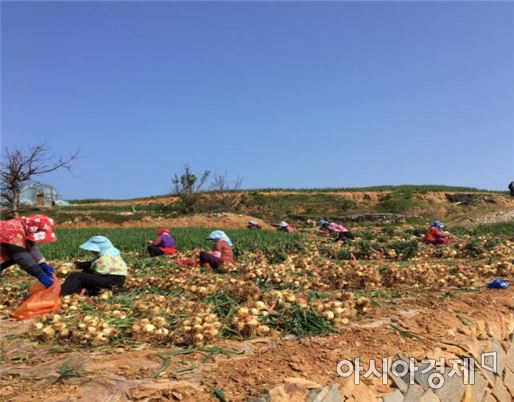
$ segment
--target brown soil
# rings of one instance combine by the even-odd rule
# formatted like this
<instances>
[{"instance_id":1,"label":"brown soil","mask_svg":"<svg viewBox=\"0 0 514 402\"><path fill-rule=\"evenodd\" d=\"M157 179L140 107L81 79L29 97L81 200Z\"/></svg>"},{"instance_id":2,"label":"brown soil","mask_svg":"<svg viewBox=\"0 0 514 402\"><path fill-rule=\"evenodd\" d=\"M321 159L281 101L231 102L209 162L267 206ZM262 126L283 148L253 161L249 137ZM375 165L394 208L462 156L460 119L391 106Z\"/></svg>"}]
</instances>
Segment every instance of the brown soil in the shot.
<instances>
[{"instance_id":1,"label":"brown soil","mask_svg":"<svg viewBox=\"0 0 514 402\"><path fill-rule=\"evenodd\" d=\"M96 222L63 222L60 227L71 228L98 227L107 228L122 227L155 227L159 226L172 228L191 227L195 227L229 229L245 228L250 220L255 220L259 222L264 229L272 229L273 227L259 219L251 216L246 215L223 213L215 214L199 214L191 216L186 216L175 218L168 218L158 217L160 218L147 217L141 220L127 221L122 223Z\"/></svg>"},{"instance_id":2,"label":"brown soil","mask_svg":"<svg viewBox=\"0 0 514 402\"><path fill-rule=\"evenodd\" d=\"M199 352L189 354L170 356L171 362L168 371L197 365L192 373L156 376L163 360L155 353L170 352L170 349L141 348L132 351L124 349L62 352L44 345L37 345L19 337L26 331L30 323L0 320L0 343L3 361L0 371L0 401L123 401L127 400L146 401L217 401L213 394L214 389L222 389L228 401L242 401L251 396L257 396L271 385L291 377L299 377L324 385L337 382L343 386L348 381L336 375L335 367L338 360L359 357L364 364L371 359L393 356L400 352L415 358L433 357L435 349L439 348L442 356L452 355L451 341L469 332L472 324L480 320L500 322L504 317L511 317L514 306L514 288L503 291L485 291L470 293L420 292L401 299L382 300L381 305L373 307L366 318L352 324L340 334L299 340L260 338L245 342L221 341L218 346L240 350L245 354L233 356L216 355L211 357ZM59 378L57 372L64 362L79 373L79 377ZM391 323L414 334L416 338L402 336L391 327ZM375 383L375 388L385 387ZM463 316L468 324L463 324Z\"/></svg>"}]
</instances>

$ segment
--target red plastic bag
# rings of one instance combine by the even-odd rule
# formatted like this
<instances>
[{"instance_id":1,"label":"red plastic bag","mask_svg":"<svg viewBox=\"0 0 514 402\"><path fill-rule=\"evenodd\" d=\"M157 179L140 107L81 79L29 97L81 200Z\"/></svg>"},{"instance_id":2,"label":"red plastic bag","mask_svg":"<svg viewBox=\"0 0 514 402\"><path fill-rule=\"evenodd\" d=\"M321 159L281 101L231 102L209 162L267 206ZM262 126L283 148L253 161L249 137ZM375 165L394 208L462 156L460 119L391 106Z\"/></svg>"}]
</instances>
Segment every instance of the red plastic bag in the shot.
<instances>
[{"instance_id":1,"label":"red plastic bag","mask_svg":"<svg viewBox=\"0 0 514 402\"><path fill-rule=\"evenodd\" d=\"M18 320L29 318L36 316L40 316L52 313L59 309L59 299L61 288L60 283L54 272L53 277L53 283L51 287L46 288L39 282L35 283L29 290L29 294L21 303L10 315L14 318Z\"/></svg>"}]
</instances>

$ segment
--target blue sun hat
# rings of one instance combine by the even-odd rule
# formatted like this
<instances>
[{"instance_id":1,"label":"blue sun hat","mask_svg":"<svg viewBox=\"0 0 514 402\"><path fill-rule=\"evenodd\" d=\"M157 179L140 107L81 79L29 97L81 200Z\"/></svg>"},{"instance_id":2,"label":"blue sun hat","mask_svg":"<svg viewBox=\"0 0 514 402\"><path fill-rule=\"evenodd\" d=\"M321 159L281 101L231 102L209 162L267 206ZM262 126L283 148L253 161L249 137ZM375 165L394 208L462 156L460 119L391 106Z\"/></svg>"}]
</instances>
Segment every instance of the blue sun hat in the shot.
<instances>
[{"instance_id":1,"label":"blue sun hat","mask_svg":"<svg viewBox=\"0 0 514 402\"><path fill-rule=\"evenodd\" d=\"M443 222L436 220L432 225L432 227L436 227L440 229L443 229L445 226Z\"/></svg>"},{"instance_id":2,"label":"blue sun hat","mask_svg":"<svg viewBox=\"0 0 514 402\"><path fill-rule=\"evenodd\" d=\"M100 256L108 255L111 256L120 256L120 251L113 246L111 242L107 237L103 236L93 236L87 241L78 247L84 250L98 252Z\"/></svg>"},{"instance_id":3,"label":"blue sun hat","mask_svg":"<svg viewBox=\"0 0 514 402\"><path fill-rule=\"evenodd\" d=\"M216 230L212 232L211 232L209 236L208 235L207 240L217 241L222 240L224 241L232 247L233 245L232 241L230 239L225 233L225 232L220 230Z\"/></svg>"},{"instance_id":4,"label":"blue sun hat","mask_svg":"<svg viewBox=\"0 0 514 402\"><path fill-rule=\"evenodd\" d=\"M319 222L320 226L324 226L329 224L329 222L327 220L323 219L322 218Z\"/></svg>"}]
</instances>

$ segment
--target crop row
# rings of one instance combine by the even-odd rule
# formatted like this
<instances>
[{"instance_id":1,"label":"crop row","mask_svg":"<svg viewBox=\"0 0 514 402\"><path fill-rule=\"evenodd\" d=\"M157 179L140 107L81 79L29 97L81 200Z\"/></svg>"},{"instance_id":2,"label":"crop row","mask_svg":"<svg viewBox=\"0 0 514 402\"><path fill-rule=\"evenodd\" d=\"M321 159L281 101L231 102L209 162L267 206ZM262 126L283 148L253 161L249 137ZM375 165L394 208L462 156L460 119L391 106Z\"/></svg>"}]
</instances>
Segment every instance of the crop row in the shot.
<instances>
[{"instance_id":1,"label":"crop row","mask_svg":"<svg viewBox=\"0 0 514 402\"><path fill-rule=\"evenodd\" d=\"M92 228L66 229L57 229L58 242L42 245L42 251L47 259L65 259L74 258L85 254L78 247L89 238L96 235L102 235L108 237L115 246L123 252L146 254L147 242L155 237L155 228ZM268 231L252 231L245 229L226 230L226 232L233 242L235 255L240 256L247 252L262 252L271 257L280 259L285 253L302 250L305 244L299 235ZM213 229L205 228L178 228L172 230L172 234L175 238L179 250L189 251L201 248L210 248L211 244L205 239Z\"/></svg>"}]
</instances>

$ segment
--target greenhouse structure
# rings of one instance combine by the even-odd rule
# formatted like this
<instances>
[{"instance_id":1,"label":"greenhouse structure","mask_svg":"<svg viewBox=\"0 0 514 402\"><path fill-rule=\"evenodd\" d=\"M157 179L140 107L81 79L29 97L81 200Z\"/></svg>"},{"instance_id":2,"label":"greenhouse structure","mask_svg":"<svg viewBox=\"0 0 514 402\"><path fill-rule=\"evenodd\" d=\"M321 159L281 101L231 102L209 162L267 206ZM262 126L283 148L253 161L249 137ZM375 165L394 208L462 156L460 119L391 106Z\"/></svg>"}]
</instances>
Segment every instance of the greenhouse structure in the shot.
<instances>
[{"instance_id":1,"label":"greenhouse structure","mask_svg":"<svg viewBox=\"0 0 514 402\"><path fill-rule=\"evenodd\" d=\"M44 207L51 207L56 205L61 206L68 205L68 203L62 199L61 195L55 190L55 188L49 185L37 182L33 182L23 187L21 191L20 200L21 204L25 206Z\"/></svg>"}]
</instances>

